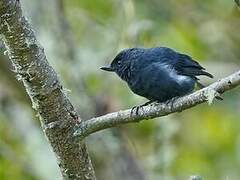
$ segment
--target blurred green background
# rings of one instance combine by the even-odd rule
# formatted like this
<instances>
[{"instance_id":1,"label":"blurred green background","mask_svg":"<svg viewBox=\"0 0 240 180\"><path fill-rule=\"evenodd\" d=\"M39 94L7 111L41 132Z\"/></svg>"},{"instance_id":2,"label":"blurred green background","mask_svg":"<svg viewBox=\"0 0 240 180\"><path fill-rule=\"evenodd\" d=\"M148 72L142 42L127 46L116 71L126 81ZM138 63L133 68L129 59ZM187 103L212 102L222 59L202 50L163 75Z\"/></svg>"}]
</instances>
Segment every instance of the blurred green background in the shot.
<instances>
[{"instance_id":1,"label":"blurred green background","mask_svg":"<svg viewBox=\"0 0 240 180\"><path fill-rule=\"evenodd\" d=\"M123 82L115 75L100 71L99 67L110 62L120 49L138 46L142 47L167 46L188 54L199 61L210 72L216 76L213 80L202 79L203 84L208 84L232 73L240 68L240 9L235 6L234 0L210 0L206 1L198 0L98 0L21 0L24 13L34 28L36 35L43 47L50 63L58 73L70 98L83 119L104 114L110 112L128 108L146 101L145 99L133 94ZM96 133L87 138L88 147L99 180L186 180L190 175L199 174L205 179L214 180L240 180L240 100L239 88L224 94L224 102L214 102L211 106L203 104L191 109L164 117L135 124L125 125ZM0 80L0 180L55 180L60 179L60 175L55 158L41 129L40 124L22 85L14 76L10 62L4 54L5 47L1 44Z\"/></svg>"}]
</instances>

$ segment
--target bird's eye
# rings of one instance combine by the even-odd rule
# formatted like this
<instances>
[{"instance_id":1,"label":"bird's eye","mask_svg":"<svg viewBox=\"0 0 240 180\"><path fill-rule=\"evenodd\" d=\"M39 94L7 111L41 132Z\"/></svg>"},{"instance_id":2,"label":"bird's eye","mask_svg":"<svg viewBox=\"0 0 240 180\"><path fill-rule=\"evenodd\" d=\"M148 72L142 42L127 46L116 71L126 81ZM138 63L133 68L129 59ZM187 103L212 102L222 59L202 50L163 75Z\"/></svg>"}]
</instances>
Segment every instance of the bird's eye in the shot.
<instances>
[{"instance_id":1,"label":"bird's eye","mask_svg":"<svg viewBox=\"0 0 240 180\"><path fill-rule=\"evenodd\" d=\"M118 63L116 64L121 65L121 61L120 60L116 62Z\"/></svg>"}]
</instances>

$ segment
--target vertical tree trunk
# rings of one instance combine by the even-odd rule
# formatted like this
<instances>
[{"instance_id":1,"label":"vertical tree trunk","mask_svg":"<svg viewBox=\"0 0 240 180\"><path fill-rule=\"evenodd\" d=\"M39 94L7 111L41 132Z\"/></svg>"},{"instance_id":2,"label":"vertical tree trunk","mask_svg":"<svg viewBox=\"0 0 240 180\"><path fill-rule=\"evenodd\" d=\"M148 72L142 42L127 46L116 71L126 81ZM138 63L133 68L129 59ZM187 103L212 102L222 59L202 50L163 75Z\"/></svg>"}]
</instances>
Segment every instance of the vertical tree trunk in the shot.
<instances>
[{"instance_id":1,"label":"vertical tree trunk","mask_svg":"<svg viewBox=\"0 0 240 180\"><path fill-rule=\"evenodd\" d=\"M27 92L32 101L33 107L37 112L39 116L43 130L47 137L50 143L58 161L58 164L64 180L65 179L95 180L95 174L87 150L85 143L77 141L73 138L74 126L81 123L81 121L69 100L66 96L56 73L48 63L43 49L36 40L34 33L26 19L22 15L22 13L19 0L0 0L0 33L7 49L8 54L12 62L19 80L23 82Z\"/></svg>"}]
</instances>

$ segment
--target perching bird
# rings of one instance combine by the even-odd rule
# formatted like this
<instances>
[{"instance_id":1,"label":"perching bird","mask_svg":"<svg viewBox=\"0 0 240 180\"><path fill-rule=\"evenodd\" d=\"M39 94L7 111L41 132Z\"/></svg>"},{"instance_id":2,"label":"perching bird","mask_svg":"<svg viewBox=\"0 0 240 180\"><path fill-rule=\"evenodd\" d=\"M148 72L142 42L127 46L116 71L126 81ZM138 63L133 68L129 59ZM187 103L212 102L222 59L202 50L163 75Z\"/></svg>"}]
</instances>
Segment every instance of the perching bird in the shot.
<instances>
[{"instance_id":1,"label":"perching bird","mask_svg":"<svg viewBox=\"0 0 240 180\"><path fill-rule=\"evenodd\" d=\"M157 47L148 49L142 48L136 48L126 49L120 52L114 59L109 66L101 67L102 70L115 72L122 80L126 81L129 87L134 93L144 97L152 101L163 102L171 99L177 97L185 95L193 91L195 84L202 86L199 82L197 76L204 75L213 78L213 75L205 71L205 69L197 62L187 55L179 53L169 48L165 47Z\"/></svg>"}]
</instances>

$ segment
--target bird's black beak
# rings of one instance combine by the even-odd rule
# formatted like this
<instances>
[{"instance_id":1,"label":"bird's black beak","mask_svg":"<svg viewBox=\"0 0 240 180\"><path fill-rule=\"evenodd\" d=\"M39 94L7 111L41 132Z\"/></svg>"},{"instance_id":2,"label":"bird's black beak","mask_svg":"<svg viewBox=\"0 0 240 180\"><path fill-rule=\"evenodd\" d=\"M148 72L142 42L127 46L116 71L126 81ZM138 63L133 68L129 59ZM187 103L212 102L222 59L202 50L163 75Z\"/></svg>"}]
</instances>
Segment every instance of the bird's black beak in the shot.
<instances>
[{"instance_id":1,"label":"bird's black beak","mask_svg":"<svg viewBox=\"0 0 240 180\"><path fill-rule=\"evenodd\" d=\"M113 72L115 70L110 66L104 66L99 68L101 69L101 70Z\"/></svg>"}]
</instances>

